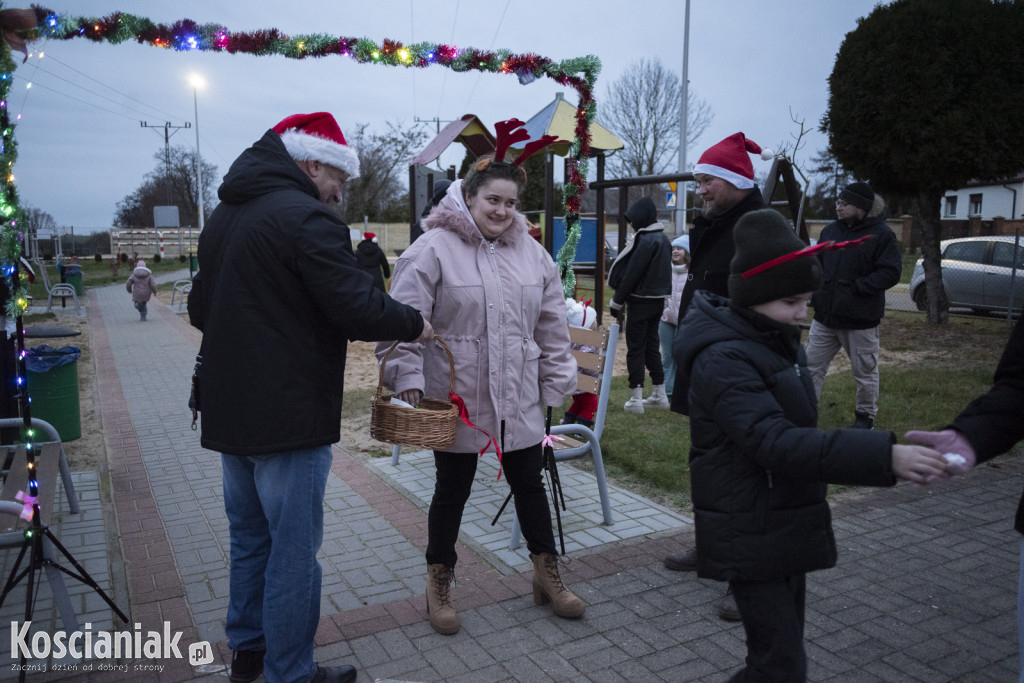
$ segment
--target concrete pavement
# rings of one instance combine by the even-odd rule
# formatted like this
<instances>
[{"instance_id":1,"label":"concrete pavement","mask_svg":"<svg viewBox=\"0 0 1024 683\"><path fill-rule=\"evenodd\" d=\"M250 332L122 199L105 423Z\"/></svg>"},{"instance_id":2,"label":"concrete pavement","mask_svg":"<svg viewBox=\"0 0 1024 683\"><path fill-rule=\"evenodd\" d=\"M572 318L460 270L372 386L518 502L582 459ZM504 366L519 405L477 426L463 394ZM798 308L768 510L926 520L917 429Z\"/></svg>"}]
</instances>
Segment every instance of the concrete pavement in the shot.
<instances>
[{"instance_id":1,"label":"concrete pavement","mask_svg":"<svg viewBox=\"0 0 1024 683\"><path fill-rule=\"evenodd\" d=\"M565 621L532 602L526 547L508 550L509 512L495 529L488 524L508 490L489 458L484 458L463 527L455 595L463 630L451 638L435 634L427 623L424 603L426 515L433 475L430 454L406 454L396 468L386 458L366 460L336 449L325 505L324 578L316 657L324 664L356 664L362 681L721 681L743 664L743 627L718 620L714 607L724 586L662 568L661 557L692 542L691 520L623 490L613 490L615 525L604 527L588 473L560 466L570 508L565 517L570 561L562 576L589 606L583 620ZM225 680L223 621L227 602L228 538L222 504L219 456L201 448L185 405L199 335L177 311L154 301L143 324L118 285L89 290L86 299L109 464L108 472L75 474L83 512L71 516L64 505L55 529L73 554L87 557L91 573L143 631L182 631L180 646L209 640L216 660L198 667L176 658L124 662L127 671L98 671L101 661L63 660L69 671L30 674L34 680ZM833 504L840 565L808 576L807 636L810 681L1016 681L1015 603L1020 536L1012 530L1012 517L1021 488L1024 459L1000 459L942 487L847 490ZM92 620L94 631L124 628L90 589L68 580L82 616ZM43 584L37 622L51 633L60 628ZM0 613L0 625L23 618L24 600L10 599ZM10 626L0 631L0 649L9 643ZM134 670L135 664L160 665L163 671Z\"/></svg>"}]
</instances>

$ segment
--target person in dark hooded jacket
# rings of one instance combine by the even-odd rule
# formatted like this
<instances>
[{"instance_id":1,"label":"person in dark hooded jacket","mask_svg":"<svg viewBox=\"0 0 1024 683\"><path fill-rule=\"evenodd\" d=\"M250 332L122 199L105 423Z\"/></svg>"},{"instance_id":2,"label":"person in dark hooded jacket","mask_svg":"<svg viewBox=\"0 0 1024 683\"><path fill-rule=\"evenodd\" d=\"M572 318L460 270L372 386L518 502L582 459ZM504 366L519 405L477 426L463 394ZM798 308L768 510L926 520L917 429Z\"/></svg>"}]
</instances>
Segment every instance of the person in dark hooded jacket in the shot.
<instances>
[{"instance_id":1,"label":"person in dark hooded jacket","mask_svg":"<svg viewBox=\"0 0 1024 683\"><path fill-rule=\"evenodd\" d=\"M202 446L220 452L231 552L226 632L232 653L231 680L253 681L263 672L267 681L355 681L354 667L322 668L313 660L313 645L319 619L321 572L316 556L323 537L323 501L332 458L330 445L338 441L347 340L431 340L432 328L414 308L398 303L373 286L372 278L357 268L347 228L326 205L338 200L345 179L359 175L359 161L330 113L298 114L283 120L235 160L218 191L220 202L199 238L199 269L188 302L190 321L203 332L201 376Z\"/></svg>"},{"instance_id":2,"label":"person in dark hooded jacket","mask_svg":"<svg viewBox=\"0 0 1024 683\"><path fill-rule=\"evenodd\" d=\"M372 276L375 288L385 290L385 279L390 277L390 267L386 255L378 244L374 233L366 232L363 239L357 246L355 252L358 267Z\"/></svg>"},{"instance_id":3,"label":"person in dark hooded jacket","mask_svg":"<svg viewBox=\"0 0 1024 683\"><path fill-rule=\"evenodd\" d=\"M652 199L645 196L632 204L624 215L635 231L634 239L618 256L610 267L607 282L615 291L610 307L612 315L621 320L624 306L628 305L625 329L626 335L628 380L632 395L623 407L627 412L643 413L645 406L667 408L669 403L665 389L664 372L660 354L658 329L665 301L672 293L671 266L671 245L664 231L664 226L657 219L657 209ZM653 383L653 393L646 401L642 397L645 365Z\"/></svg>"},{"instance_id":4,"label":"person in dark hooded jacket","mask_svg":"<svg viewBox=\"0 0 1024 683\"><path fill-rule=\"evenodd\" d=\"M681 382L674 391L688 391L691 428L690 471L696 535L698 576L728 582L745 628L747 648L745 667L730 680L794 682L806 680L806 657L803 643L806 572L833 567L838 557L826 495L828 484L891 486L899 479L922 484L947 475L947 463L939 452L921 446L896 445L892 432L817 429L817 403L800 340L800 322L805 319L810 298L821 282L821 268L812 248L806 248L781 214L768 208L744 215L734 229L736 253L731 266L728 300L704 291L697 293L685 319L687 333L680 345Z\"/></svg>"}]
</instances>

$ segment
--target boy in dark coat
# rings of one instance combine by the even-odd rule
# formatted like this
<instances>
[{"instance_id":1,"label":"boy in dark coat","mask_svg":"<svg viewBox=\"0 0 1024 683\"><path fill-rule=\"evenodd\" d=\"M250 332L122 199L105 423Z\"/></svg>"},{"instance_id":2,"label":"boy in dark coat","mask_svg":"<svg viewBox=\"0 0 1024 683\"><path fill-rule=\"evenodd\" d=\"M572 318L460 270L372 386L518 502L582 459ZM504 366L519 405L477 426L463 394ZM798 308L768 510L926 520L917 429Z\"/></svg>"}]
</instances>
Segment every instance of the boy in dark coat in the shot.
<instances>
[{"instance_id":1,"label":"boy in dark coat","mask_svg":"<svg viewBox=\"0 0 1024 683\"><path fill-rule=\"evenodd\" d=\"M626 360L631 397L624 405L625 412L644 413L644 406L668 408L669 403L665 389L665 381L659 346L658 328L665 301L672 294L671 267L671 245L664 232L664 226L657 219L657 209L651 197L644 197L631 204L624 216L635 231L634 240L619 255L610 267L607 282L615 291L610 307L611 314L621 321L624 307L629 304L625 327L627 350ZM645 366L654 386L652 395L646 402L642 396Z\"/></svg>"},{"instance_id":2,"label":"boy in dark coat","mask_svg":"<svg viewBox=\"0 0 1024 683\"><path fill-rule=\"evenodd\" d=\"M921 446L896 445L892 432L817 429L817 404L800 339L801 327L811 295L820 286L821 268L814 252L826 246L806 248L780 214L771 209L749 212L737 222L734 233L736 251L728 281L730 300L699 291L685 319L687 333L681 344L680 370L683 382L675 391L688 391L692 439L690 463L699 577L728 581L745 627L748 651L745 668L731 680L801 681L806 679L806 658L803 646L805 575L810 571L832 567L838 558L826 496L827 484L891 486L899 479L922 483L946 475L946 462L940 453Z\"/></svg>"}]
</instances>

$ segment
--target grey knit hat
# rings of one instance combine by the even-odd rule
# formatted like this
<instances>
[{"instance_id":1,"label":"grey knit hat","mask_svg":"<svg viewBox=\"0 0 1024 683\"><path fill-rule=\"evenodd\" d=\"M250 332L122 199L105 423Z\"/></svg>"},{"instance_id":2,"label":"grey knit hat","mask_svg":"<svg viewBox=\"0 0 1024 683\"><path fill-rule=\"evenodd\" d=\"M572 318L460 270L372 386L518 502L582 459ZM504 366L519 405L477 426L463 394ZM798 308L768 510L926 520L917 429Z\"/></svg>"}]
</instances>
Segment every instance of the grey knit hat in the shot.
<instances>
[{"instance_id":1,"label":"grey knit hat","mask_svg":"<svg viewBox=\"0 0 1024 683\"><path fill-rule=\"evenodd\" d=\"M788 220L772 208L745 213L734 226L735 255L731 262L728 284L729 296L733 305L746 308L778 299L819 290L822 278L822 268L814 253L784 258L807 247L796 234Z\"/></svg>"}]
</instances>

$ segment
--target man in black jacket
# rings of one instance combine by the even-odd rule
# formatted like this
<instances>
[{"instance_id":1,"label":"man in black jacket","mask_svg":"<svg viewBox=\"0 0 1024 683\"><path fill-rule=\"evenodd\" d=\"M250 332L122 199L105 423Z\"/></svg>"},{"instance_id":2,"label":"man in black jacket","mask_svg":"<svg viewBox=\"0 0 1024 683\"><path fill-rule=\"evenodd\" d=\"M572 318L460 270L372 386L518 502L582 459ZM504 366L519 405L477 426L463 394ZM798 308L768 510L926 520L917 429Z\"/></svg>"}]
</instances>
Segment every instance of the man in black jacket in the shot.
<instances>
[{"instance_id":1,"label":"man in black jacket","mask_svg":"<svg viewBox=\"0 0 1024 683\"><path fill-rule=\"evenodd\" d=\"M218 192L222 203L213 212L199 240L200 271L189 299L190 321L203 332L201 378L202 446L222 453L223 490L231 540L230 593L225 633L233 653L231 682L248 682L265 673L266 681L355 681L354 667L320 668L313 659L313 642L319 619L321 570L316 558L323 536L323 501L332 458L330 445L338 441L347 339L424 341L432 337L432 328L416 310L391 300L355 262L347 227L326 205L338 201L345 179L358 176L359 161L331 114L317 113L287 117L235 160Z\"/></svg>"},{"instance_id":2,"label":"man in black jacket","mask_svg":"<svg viewBox=\"0 0 1024 683\"><path fill-rule=\"evenodd\" d=\"M822 252L823 284L813 298L814 314L806 346L807 362L819 398L829 364L840 348L846 352L857 387L853 428L872 429L877 411L879 388L878 358L879 354L879 324L885 309L885 291L899 282L903 265L899 245L876 205L874 192L867 183L857 182L844 188L836 202L837 220L824 228L819 241L849 241L870 236L864 243L845 250Z\"/></svg>"},{"instance_id":3,"label":"man in black jacket","mask_svg":"<svg viewBox=\"0 0 1024 683\"><path fill-rule=\"evenodd\" d=\"M644 413L644 406L665 408L669 407L659 346L658 328L665 301L672 294L671 273L671 245L664 232L664 225L657 220L657 209L651 197L643 197L631 205L624 215L635 231L634 239L618 256L609 269L608 283L615 291L610 307L611 314L620 322L623 315L623 307L628 304L628 315L626 319L627 369L631 396L624 406L625 412ZM652 394L647 400L642 398L645 366L654 386Z\"/></svg>"},{"instance_id":4,"label":"man in black jacket","mask_svg":"<svg viewBox=\"0 0 1024 683\"><path fill-rule=\"evenodd\" d=\"M754 181L754 170L748 154L759 154L763 160L772 159L773 153L748 140L741 131L728 137L703 152L694 168L694 178L697 184L696 192L703 204L701 213L696 216L690 231L691 259L687 284L681 299L673 354L678 360L686 333L682 322L697 290L707 291L722 297L728 297L728 280L731 262L735 253L733 230L737 221L745 214L768 207ZM697 556L695 548L668 555L664 561L666 568L677 571L697 571ZM674 386L684 388L672 394L671 409L680 414L688 414L687 383L679 377L682 369L678 368ZM738 621L740 616L731 592L719 604L719 615L725 620Z\"/></svg>"}]
</instances>

